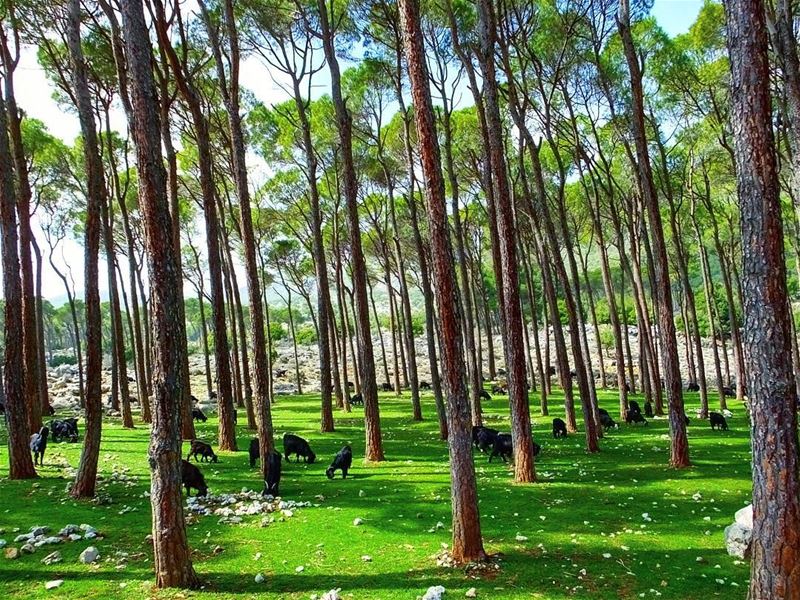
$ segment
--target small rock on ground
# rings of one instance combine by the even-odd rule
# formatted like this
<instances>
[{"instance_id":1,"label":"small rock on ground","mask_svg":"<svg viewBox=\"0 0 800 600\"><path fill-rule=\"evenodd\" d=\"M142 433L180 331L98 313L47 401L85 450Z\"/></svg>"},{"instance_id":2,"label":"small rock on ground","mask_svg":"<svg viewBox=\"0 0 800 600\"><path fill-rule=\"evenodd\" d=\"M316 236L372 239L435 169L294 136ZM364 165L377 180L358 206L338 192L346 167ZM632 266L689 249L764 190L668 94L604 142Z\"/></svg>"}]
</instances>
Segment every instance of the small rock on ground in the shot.
<instances>
[{"instance_id":1,"label":"small rock on ground","mask_svg":"<svg viewBox=\"0 0 800 600\"><path fill-rule=\"evenodd\" d=\"M95 562L99 557L99 551L94 546L90 546L81 553L79 557L80 562L86 564L90 564Z\"/></svg>"},{"instance_id":2,"label":"small rock on ground","mask_svg":"<svg viewBox=\"0 0 800 600\"><path fill-rule=\"evenodd\" d=\"M446 593L446 589L440 585L438 586L430 586L421 600L441 600Z\"/></svg>"},{"instance_id":3,"label":"small rock on ground","mask_svg":"<svg viewBox=\"0 0 800 600\"><path fill-rule=\"evenodd\" d=\"M61 586L64 582L64 580L59 579L57 580L53 580L46 582L45 586L46 590L50 590L55 589Z\"/></svg>"}]
</instances>

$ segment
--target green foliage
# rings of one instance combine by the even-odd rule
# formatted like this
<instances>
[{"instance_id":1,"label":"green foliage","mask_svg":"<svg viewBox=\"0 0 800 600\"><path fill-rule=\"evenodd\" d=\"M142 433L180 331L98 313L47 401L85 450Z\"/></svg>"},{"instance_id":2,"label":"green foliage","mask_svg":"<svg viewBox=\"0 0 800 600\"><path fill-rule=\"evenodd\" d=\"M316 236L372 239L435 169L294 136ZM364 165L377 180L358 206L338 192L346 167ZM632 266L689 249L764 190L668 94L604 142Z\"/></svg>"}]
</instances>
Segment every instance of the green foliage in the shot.
<instances>
[{"instance_id":1,"label":"green foliage","mask_svg":"<svg viewBox=\"0 0 800 600\"><path fill-rule=\"evenodd\" d=\"M49 366L54 368L63 365L73 365L77 364L77 357L73 355L63 354L57 354L52 357L48 362Z\"/></svg>"},{"instance_id":2,"label":"green foliage","mask_svg":"<svg viewBox=\"0 0 800 600\"><path fill-rule=\"evenodd\" d=\"M296 340L299 345L311 345L317 343L317 335L313 324L304 324L296 328Z\"/></svg>"}]
</instances>

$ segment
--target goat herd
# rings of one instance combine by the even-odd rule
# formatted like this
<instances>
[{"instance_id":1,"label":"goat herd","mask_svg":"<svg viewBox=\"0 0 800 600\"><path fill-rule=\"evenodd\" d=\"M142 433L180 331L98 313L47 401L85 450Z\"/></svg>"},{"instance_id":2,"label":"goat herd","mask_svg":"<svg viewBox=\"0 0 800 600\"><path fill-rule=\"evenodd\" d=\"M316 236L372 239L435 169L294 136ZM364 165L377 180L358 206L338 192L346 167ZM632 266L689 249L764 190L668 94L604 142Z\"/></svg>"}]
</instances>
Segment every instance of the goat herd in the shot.
<instances>
[{"instance_id":1,"label":"goat herd","mask_svg":"<svg viewBox=\"0 0 800 600\"><path fill-rule=\"evenodd\" d=\"M268 474L265 480L263 495L278 496L283 457L288 463L293 454L299 463L301 456L308 465L316 462L316 456L307 440L287 432L283 437L283 456L274 450L268 455ZM30 439L30 447L36 465L42 465L49 437L54 441L78 442L79 437L77 417L52 420ZM195 462L218 462L218 457L208 443L198 440L192 440L187 458L182 461L182 482L188 495L194 488L201 497L208 493L208 488L201 470L189 461L194 458ZM484 453L489 453L489 461L498 456L506 463L513 455L512 435L489 427L473 425L472 438L474 447ZM332 479L338 469L345 479L352 464L352 448L346 444L334 457L326 472L327 478ZM638 403L632 399L625 414L625 422L629 425L637 424L648 425L646 417L653 418L652 404L647 400L643 413ZM711 429L728 430L726 418L731 416L730 410L721 413L711 412L709 418ZM568 434L567 424L562 418L554 418L552 422L552 434L555 439L566 438ZM599 408L599 424L607 431L618 426L606 409ZM261 456L258 439L252 439L249 446L250 467L254 467ZM194 420L205 422L207 418L199 408L193 408L192 415ZM532 440L534 457L539 455L542 446ZM361 403L358 394L351 399L351 404L357 405ZM689 425L689 418L684 414L685 423ZM481 396L489 395L482 389Z\"/></svg>"}]
</instances>

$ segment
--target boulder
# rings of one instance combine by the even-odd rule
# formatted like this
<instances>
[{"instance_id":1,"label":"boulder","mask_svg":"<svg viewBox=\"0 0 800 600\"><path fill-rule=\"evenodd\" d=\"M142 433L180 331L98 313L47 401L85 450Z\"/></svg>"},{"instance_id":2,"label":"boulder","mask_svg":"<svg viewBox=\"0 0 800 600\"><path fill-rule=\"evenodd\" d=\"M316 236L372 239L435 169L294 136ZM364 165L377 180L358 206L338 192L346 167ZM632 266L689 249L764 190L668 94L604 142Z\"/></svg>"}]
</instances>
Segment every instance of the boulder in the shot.
<instances>
[{"instance_id":1,"label":"boulder","mask_svg":"<svg viewBox=\"0 0 800 600\"><path fill-rule=\"evenodd\" d=\"M441 600L446 593L446 590L443 586L439 585L429 587L422 599L423 600Z\"/></svg>"},{"instance_id":2,"label":"boulder","mask_svg":"<svg viewBox=\"0 0 800 600\"><path fill-rule=\"evenodd\" d=\"M752 529L744 527L737 523L734 523L725 528L724 533L726 549L729 555L742 559L748 559L750 556L752 537Z\"/></svg>"},{"instance_id":3,"label":"boulder","mask_svg":"<svg viewBox=\"0 0 800 600\"><path fill-rule=\"evenodd\" d=\"M81 553L79 557L80 562L84 564L90 564L95 562L99 557L99 552L96 547L90 546Z\"/></svg>"}]
</instances>

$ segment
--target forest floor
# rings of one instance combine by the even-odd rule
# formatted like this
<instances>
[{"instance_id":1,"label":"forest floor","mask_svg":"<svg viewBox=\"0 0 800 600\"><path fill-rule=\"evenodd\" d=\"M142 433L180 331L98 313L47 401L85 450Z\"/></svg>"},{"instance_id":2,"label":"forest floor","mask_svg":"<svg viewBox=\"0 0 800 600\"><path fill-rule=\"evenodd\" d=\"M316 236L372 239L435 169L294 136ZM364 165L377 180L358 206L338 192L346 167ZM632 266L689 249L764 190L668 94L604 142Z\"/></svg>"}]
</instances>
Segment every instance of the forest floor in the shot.
<instances>
[{"instance_id":1,"label":"forest floor","mask_svg":"<svg viewBox=\"0 0 800 600\"><path fill-rule=\"evenodd\" d=\"M319 405L315 396L281 396L272 409L279 449L283 432L294 432L309 440L318 457L316 464L284 463L281 490L284 499L313 503L263 526L261 516L244 516L240 524L220 524L218 515L193 517L188 532L203 589L191 592L153 590L152 550L145 539L151 530L146 427L124 431L118 421L105 420L100 465L99 503L74 501L66 495L69 467L77 465L81 444L50 444L39 480L14 482L0 478L0 535L11 547L16 536L35 526L48 526L55 532L68 524L90 524L104 537L46 546L12 561L0 555L0 598L312 598L338 587L342 598L418 598L429 586L444 585L449 598L463 597L474 586L478 598L745 598L750 565L726 555L722 529L733 521L734 512L748 503L751 487L748 419L742 405L731 401L730 432L712 431L708 422L696 420L697 394L687 394L692 468L679 471L668 469L667 419L652 419L648 427L622 425L601 440L602 453L587 456L582 432L557 441L551 437L551 418L564 415L558 394L550 398L551 416L538 416L538 397L531 395L535 439L542 445L536 485L514 485L507 465L475 452L485 550L496 556L498 569L476 575L437 565L435 556L451 541L447 445L439 440L432 398L424 395L425 422L412 423L408 392L404 398L381 394L381 418L387 462L363 465L363 422L358 408L350 415L336 412L336 433L318 433ZM247 447L252 436L239 421L239 453L220 453L219 464L200 465L212 494L263 489L256 470L249 469ZM329 481L323 473L342 444L351 443L355 457L351 477ZM484 404L487 425L509 431L507 398L499 396ZM79 563L78 555L93 544L102 556L93 566ZM216 440L216 420L212 418L197 429L200 439ZM614 415L619 402L615 391L603 391L600 403ZM0 429L0 473L8 473L4 429ZM64 561L48 566L40 561L55 549ZM46 581L64 579L60 588L46 592Z\"/></svg>"}]
</instances>

